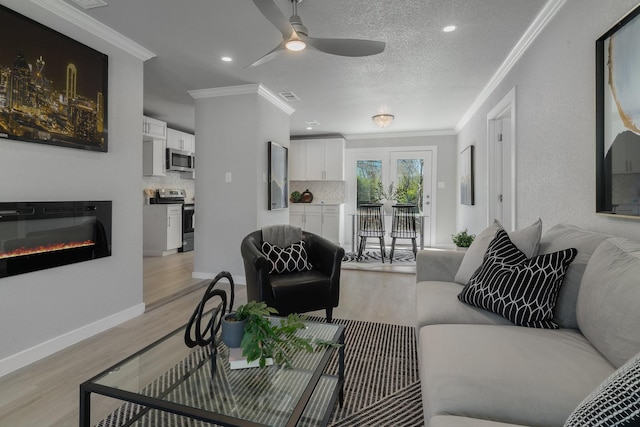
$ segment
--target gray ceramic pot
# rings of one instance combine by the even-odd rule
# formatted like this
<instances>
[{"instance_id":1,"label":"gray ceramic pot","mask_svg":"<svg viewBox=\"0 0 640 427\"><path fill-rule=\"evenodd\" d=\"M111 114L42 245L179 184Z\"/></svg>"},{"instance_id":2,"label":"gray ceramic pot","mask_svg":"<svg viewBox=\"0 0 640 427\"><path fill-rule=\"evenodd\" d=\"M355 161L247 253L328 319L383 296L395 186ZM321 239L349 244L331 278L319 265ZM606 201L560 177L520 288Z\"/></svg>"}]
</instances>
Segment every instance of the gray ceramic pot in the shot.
<instances>
[{"instance_id":1,"label":"gray ceramic pot","mask_svg":"<svg viewBox=\"0 0 640 427\"><path fill-rule=\"evenodd\" d=\"M221 336L223 342L230 348L239 348L244 334L244 328L247 322L247 318L240 321L235 320L235 313L229 313L223 317L222 321Z\"/></svg>"}]
</instances>

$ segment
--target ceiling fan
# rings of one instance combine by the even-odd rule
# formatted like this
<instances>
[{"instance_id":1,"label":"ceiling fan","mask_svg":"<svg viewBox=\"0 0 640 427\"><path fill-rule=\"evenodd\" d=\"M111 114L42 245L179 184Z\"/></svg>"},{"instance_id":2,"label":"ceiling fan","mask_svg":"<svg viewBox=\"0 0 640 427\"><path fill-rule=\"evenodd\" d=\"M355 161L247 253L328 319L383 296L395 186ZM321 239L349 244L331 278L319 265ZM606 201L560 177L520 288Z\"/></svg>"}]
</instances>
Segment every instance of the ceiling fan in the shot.
<instances>
[{"instance_id":1,"label":"ceiling fan","mask_svg":"<svg viewBox=\"0 0 640 427\"><path fill-rule=\"evenodd\" d=\"M384 51L386 44L378 41L355 39L318 38L309 37L308 30L303 24L297 13L297 4L303 0L291 0L293 7L293 15L287 20L273 0L252 0L264 16L281 32L283 37L282 42L271 51L250 65L255 66L265 63L284 50L299 51L308 47L329 54L352 57L358 57L378 54Z\"/></svg>"}]
</instances>

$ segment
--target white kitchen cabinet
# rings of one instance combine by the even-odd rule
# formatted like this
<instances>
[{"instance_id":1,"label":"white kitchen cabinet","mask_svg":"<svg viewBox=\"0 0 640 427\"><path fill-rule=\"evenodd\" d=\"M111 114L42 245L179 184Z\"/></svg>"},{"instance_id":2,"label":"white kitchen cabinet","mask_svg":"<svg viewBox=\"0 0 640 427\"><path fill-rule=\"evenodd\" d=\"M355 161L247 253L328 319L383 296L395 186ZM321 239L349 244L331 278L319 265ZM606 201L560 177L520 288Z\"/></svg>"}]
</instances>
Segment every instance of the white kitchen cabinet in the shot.
<instances>
[{"instance_id":1,"label":"white kitchen cabinet","mask_svg":"<svg viewBox=\"0 0 640 427\"><path fill-rule=\"evenodd\" d=\"M190 152L195 152L195 135L168 128L167 131L167 148L173 148L178 149Z\"/></svg>"},{"instance_id":2,"label":"white kitchen cabinet","mask_svg":"<svg viewBox=\"0 0 640 427\"><path fill-rule=\"evenodd\" d=\"M341 245L344 241L343 237L344 229L343 209L342 205L322 205L322 236L335 243Z\"/></svg>"},{"instance_id":3,"label":"white kitchen cabinet","mask_svg":"<svg viewBox=\"0 0 640 427\"><path fill-rule=\"evenodd\" d=\"M612 147L612 173L617 174L621 174L640 173L640 143L637 142L637 136L631 132L627 131L617 136L613 146Z\"/></svg>"},{"instance_id":4,"label":"white kitchen cabinet","mask_svg":"<svg viewBox=\"0 0 640 427\"><path fill-rule=\"evenodd\" d=\"M165 167L165 154L166 142L162 139L143 140L143 176L166 176Z\"/></svg>"},{"instance_id":5,"label":"white kitchen cabinet","mask_svg":"<svg viewBox=\"0 0 640 427\"><path fill-rule=\"evenodd\" d=\"M156 119L145 116L143 116L143 139L167 139L167 123Z\"/></svg>"},{"instance_id":6,"label":"white kitchen cabinet","mask_svg":"<svg viewBox=\"0 0 640 427\"><path fill-rule=\"evenodd\" d=\"M307 204L299 203L297 204L291 204L289 208L290 216L290 224L301 228L306 231L322 236L335 243L341 245L343 241L343 205L329 205Z\"/></svg>"},{"instance_id":7,"label":"white kitchen cabinet","mask_svg":"<svg viewBox=\"0 0 640 427\"><path fill-rule=\"evenodd\" d=\"M169 254L176 253L178 248L182 246L182 205L178 204L158 204L154 205L144 205L143 210L143 256L164 256Z\"/></svg>"},{"instance_id":8,"label":"white kitchen cabinet","mask_svg":"<svg viewBox=\"0 0 640 427\"><path fill-rule=\"evenodd\" d=\"M344 180L344 158L345 142L343 138L331 138L327 139L292 140L290 144L290 180L336 180L340 181Z\"/></svg>"}]
</instances>

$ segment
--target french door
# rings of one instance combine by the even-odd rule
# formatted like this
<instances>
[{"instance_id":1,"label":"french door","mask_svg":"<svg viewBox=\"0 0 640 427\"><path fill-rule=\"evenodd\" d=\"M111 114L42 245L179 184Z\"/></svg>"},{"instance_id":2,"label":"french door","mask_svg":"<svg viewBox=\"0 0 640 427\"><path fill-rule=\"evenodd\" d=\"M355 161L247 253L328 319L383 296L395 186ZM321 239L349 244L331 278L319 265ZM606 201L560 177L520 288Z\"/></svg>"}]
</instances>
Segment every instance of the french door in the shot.
<instances>
[{"instance_id":1,"label":"french door","mask_svg":"<svg viewBox=\"0 0 640 427\"><path fill-rule=\"evenodd\" d=\"M434 157L435 148L418 150L413 148L401 149L385 149L359 150L350 157L353 167L352 171L356 178L354 188L349 189L354 198L347 205L352 205L355 211L360 204L380 201L388 205L399 203L414 203L418 208L420 218L418 223L422 244L429 247L432 243L433 213L434 207L433 203ZM387 219L387 232L390 228L390 215Z\"/></svg>"},{"instance_id":2,"label":"french door","mask_svg":"<svg viewBox=\"0 0 640 427\"><path fill-rule=\"evenodd\" d=\"M432 151L405 151L401 152L390 152L389 180L395 182L396 188L402 189L401 197L396 200L400 203L413 203L417 205L420 216L418 229L422 234L423 243L426 247L431 245L431 211L432 203L431 199L432 195L431 191L432 185Z\"/></svg>"}]
</instances>

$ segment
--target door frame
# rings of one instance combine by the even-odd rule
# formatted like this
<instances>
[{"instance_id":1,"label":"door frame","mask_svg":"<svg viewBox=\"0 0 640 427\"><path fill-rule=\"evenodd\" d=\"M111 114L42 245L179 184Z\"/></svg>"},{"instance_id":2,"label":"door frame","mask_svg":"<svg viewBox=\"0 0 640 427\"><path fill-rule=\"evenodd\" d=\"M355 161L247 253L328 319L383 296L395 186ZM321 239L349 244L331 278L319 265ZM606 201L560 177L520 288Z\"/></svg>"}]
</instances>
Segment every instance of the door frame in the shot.
<instances>
[{"instance_id":1,"label":"door frame","mask_svg":"<svg viewBox=\"0 0 640 427\"><path fill-rule=\"evenodd\" d=\"M346 184L345 195L346 201L345 218L345 242L350 241L353 234L350 215L355 214L356 210L355 202L356 196L356 162L363 159L360 155L368 155L372 157L369 160L379 159L386 163L388 168L392 152L421 151L430 151L432 163L431 172L431 194L430 198L431 202L430 229L430 241L424 241L425 247L432 246L436 233L436 226L437 220L436 216L437 198L437 146L427 145L419 146L378 147L364 148L355 148L345 150L345 162Z\"/></svg>"},{"instance_id":2,"label":"door frame","mask_svg":"<svg viewBox=\"0 0 640 427\"><path fill-rule=\"evenodd\" d=\"M510 144L509 174L510 184L509 188L503 187L503 193L508 190L510 194L510 218L512 229L517 229L516 216L516 108L516 89L514 86L507 94L487 115L487 186L488 190L487 195L487 225L492 225L495 215L495 208L494 203L497 197L495 185L495 175L496 161L495 144L493 144L497 136L492 121L501 118L510 118L510 138L508 139Z\"/></svg>"}]
</instances>

